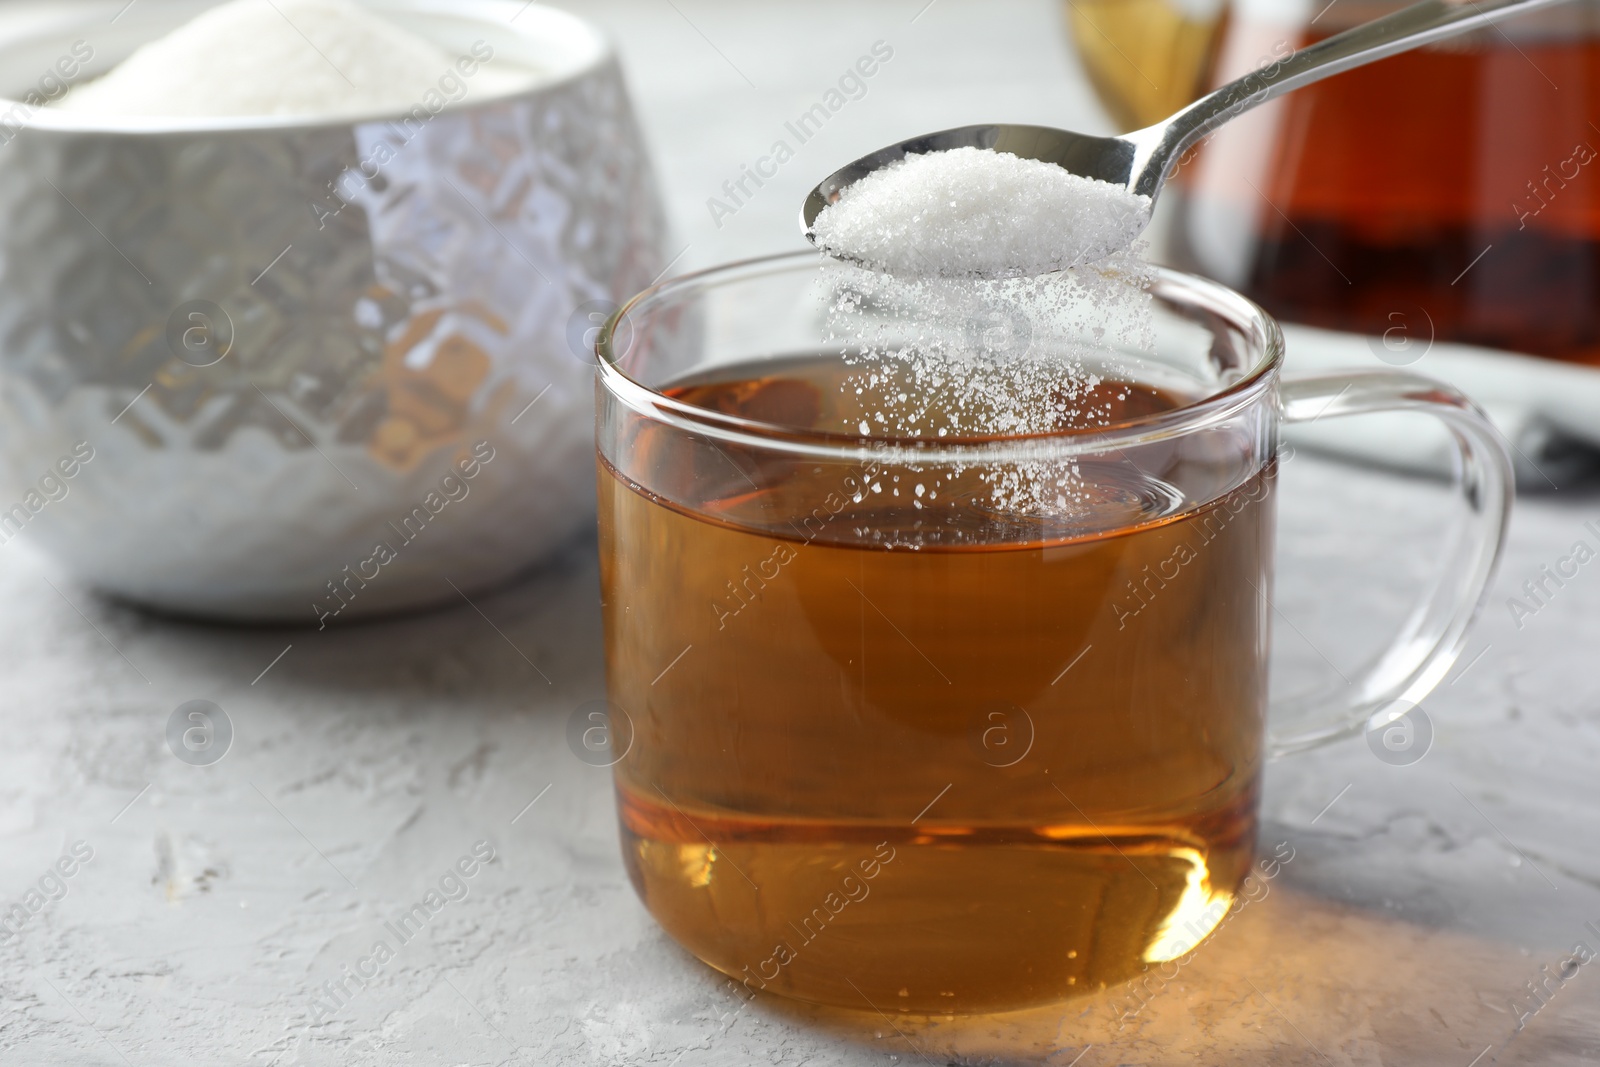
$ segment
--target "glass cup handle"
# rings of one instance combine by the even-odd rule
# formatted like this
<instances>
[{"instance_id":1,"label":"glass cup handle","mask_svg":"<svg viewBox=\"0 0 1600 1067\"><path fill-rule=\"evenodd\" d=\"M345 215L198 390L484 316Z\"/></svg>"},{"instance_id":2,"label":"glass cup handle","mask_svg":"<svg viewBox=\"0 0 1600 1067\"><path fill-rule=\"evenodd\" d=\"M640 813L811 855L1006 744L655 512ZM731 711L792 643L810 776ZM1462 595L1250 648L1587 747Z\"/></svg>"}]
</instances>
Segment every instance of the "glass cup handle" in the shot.
<instances>
[{"instance_id":1,"label":"glass cup handle","mask_svg":"<svg viewBox=\"0 0 1600 1067\"><path fill-rule=\"evenodd\" d=\"M1448 429L1456 447L1454 484L1466 506L1467 517L1453 529L1438 571L1422 599L1384 650L1339 692L1312 694L1272 703L1272 718L1286 724L1287 729L1269 726L1268 749L1273 756L1302 751L1355 733L1399 701L1418 705L1448 673L1462 650L1467 629L1484 601L1503 546L1514 490L1511 458L1500 434L1471 400L1448 385L1418 375L1395 371L1375 371L1283 381L1280 386L1282 422L1286 425L1375 412L1419 412L1438 417Z\"/></svg>"}]
</instances>

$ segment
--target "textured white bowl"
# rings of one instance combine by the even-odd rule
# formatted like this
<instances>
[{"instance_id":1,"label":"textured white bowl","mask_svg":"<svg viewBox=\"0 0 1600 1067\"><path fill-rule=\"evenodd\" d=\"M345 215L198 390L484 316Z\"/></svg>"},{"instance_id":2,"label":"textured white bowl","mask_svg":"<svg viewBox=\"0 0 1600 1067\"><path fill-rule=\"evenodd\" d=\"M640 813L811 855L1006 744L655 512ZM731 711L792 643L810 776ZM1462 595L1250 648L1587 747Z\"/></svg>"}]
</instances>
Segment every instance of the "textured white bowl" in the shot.
<instances>
[{"instance_id":1,"label":"textured white bowl","mask_svg":"<svg viewBox=\"0 0 1600 1067\"><path fill-rule=\"evenodd\" d=\"M327 621L454 598L525 569L593 518L592 371L577 344L590 307L644 288L662 267L663 216L614 52L597 30L567 14L510 0L391 0L373 5L460 54L485 40L497 59L546 70L545 79L514 93L466 99L404 129L383 115L333 121L105 119L0 101L0 114L27 121L0 149L0 550L19 535L101 591L169 611L242 620ZM79 79L102 71L206 5L137 4L109 23L119 4L65 4L55 29L0 46L0 90L20 95L82 40L95 52ZM82 441L94 454L67 480L56 464ZM458 468L475 450L494 453L468 480ZM336 179L349 194L343 210L329 188Z\"/></svg>"}]
</instances>

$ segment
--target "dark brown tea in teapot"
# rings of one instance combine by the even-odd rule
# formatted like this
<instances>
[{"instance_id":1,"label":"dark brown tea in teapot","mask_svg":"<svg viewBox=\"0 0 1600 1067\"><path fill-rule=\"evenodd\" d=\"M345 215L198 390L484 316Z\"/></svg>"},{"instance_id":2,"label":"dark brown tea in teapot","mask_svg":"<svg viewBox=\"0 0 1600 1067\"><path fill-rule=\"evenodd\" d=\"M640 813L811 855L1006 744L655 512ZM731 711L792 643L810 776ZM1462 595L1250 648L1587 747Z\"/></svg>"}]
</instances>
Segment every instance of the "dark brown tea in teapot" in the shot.
<instances>
[{"instance_id":1,"label":"dark brown tea in teapot","mask_svg":"<svg viewBox=\"0 0 1600 1067\"><path fill-rule=\"evenodd\" d=\"M1600 363L1600 81L1600 11L1588 3L1555 7L1452 41L1403 54L1304 88L1231 123L1180 168L1183 207L1178 227L1178 261L1240 288L1281 319L1420 342L1433 337L1587 363ZM1228 16L1213 82L1223 81L1398 5L1342 2L1328 7L1313 25L1277 24L1261 14L1270 4Z\"/></svg>"}]
</instances>

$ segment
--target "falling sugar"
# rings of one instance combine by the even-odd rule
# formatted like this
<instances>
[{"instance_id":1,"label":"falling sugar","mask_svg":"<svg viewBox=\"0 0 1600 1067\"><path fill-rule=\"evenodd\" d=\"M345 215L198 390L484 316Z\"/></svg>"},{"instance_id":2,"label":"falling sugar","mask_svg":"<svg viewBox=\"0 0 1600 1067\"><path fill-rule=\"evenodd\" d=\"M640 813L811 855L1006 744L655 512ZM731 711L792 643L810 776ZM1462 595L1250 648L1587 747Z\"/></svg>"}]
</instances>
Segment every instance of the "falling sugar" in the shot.
<instances>
[{"instance_id":1,"label":"falling sugar","mask_svg":"<svg viewBox=\"0 0 1600 1067\"><path fill-rule=\"evenodd\" d=\"M827 308L826 338L851 368L841 386L867 414L855 428L864 436L877 439L957 439L1030 438L1095 429L1110 423L1125 409L1135 375L1121 354L1148 351L1153 345L1154 323L1148 266L1138 259L1120 257L1097 265L1038 276L998 279L898 276L826 261L820 282ZM1084 483L1077 461L1055 457L1043 442L1037 458L989 465L980 477L991 487L990 507L1007 514L1064 519L1095 505L1096 492ZM944 481L930 470L911 506L919 510L936 505ZM948 468L946 474L959 476L964 468Z\"/></svg>"},{"instance_id":2,"label":"falling sugar","mask_svg":"<svg viewBox=\"0 0 1600 1067\"><path fill-rule=\"evenodd\" d=\"M1076 175L1055 164L990 150L967 147L904 157L845 188L837 201L822 210L811 228L817 246L831 255L901 276L971 277L992 278L1038 275L1092 263L1127 250L1149 222L1152 201L1116 185Z\"/></svg>"},{"instance_id":3,"label":"falling sugar","mask_svg":"<svg viewBox=\"0 0 1600 1067\"><path fill-rule=\"evenodd\" d=\"M830 340L853 369L844 383L867 413L856 428L865 438L1032 438L1093 429L1111 423L1140 387L1119 354L1149 352L1155 342L1149 267L1132 247L1149 219L1150 200L1110 184L1083 178L1052 164L973 147L908 157L858 181L817 217L812 234L825 254L874 269L823 260ZM979 474L996 513L1060 521L1093 510L1102 496L1074 459L1057 456L1042 442L1037 457L987 465ZM943 481L932 472L918 482L913 508L935 507Z\"/></svg>"}]
</instances>

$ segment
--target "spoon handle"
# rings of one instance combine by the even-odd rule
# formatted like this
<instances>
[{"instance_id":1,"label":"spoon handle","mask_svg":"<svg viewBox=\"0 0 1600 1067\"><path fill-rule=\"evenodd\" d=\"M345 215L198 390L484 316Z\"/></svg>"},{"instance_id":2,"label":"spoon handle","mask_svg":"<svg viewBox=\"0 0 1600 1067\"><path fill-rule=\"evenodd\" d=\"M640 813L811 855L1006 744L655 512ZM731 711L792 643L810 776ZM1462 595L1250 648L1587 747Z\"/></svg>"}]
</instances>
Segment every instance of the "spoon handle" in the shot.
<instances>
[{"instance_id":1,"label":"spoon handle","mask_svg":"<svg viewBox=\"0 0 1600 1067\"><path fill-rule=\"evenodd\" d=\"M1162 122L1130 136L1146 144L1144 166L1138 167L1134 191L1153 197L1182 154L1200 138L1242 112L1295 89L1339 73L1438 40L1457 35L1506 17L1553 4L1561 0L1424 0L1386 16L1352 28L1294 52L1276 62L1216 89Z\"/></svg>"}]
</instances>

